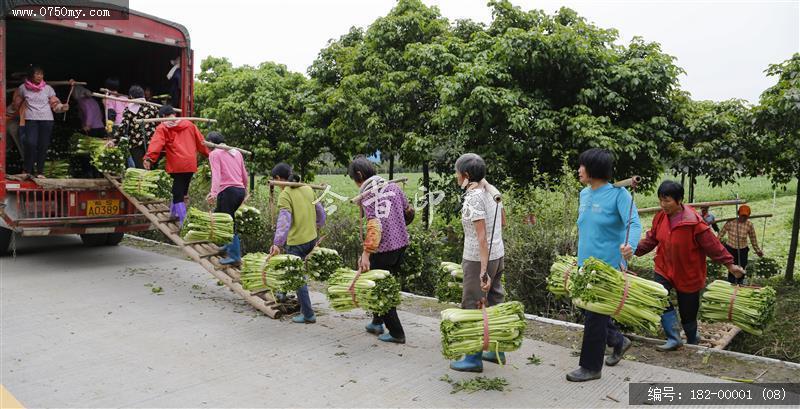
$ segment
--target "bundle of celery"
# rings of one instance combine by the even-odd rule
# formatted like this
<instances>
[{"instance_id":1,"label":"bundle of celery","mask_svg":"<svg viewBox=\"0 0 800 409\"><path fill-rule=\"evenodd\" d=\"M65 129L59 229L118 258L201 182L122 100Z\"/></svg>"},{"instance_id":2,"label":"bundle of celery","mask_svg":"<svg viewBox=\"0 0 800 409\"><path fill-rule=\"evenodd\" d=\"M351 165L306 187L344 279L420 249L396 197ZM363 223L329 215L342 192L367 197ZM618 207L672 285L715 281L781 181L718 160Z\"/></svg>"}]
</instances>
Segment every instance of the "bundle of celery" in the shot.
<instances>
[{"instance_id":1,"label":"bundle of celery","mask_svg":"<svg viewBox=\"0 0 800 409\"><path fill-rule=\"evenodd\" d=\"M659 283L629 274L624 274L599 259L591 257L584 261L583 266L574 274L570 276L571 283L569 288L573 304L581 308L597 313L611 316L619 323L635 331L656 334L660 326L660 317L668 305L668 291ZM628 283L626 292L626 278Z\"/></svg>"},{"instance_id":2,"label":"bundle of celery","mask_svg":"<svg viewBox=\"0 0 800 409\"><path fill-rule=\"evenodd\" d=\"M442 344L442 352L445 358L456 359L466 354L474 354L483 350L484 340L484 326L482 309L466 309L451 308L442 311L440 327ZM488 320L489 340L489 351L498 352L510 352L516 350L521 346L526 325L523 304L517 301L511 301L486 308Z\"/></svg>"},{"instance_id":3,"label":"bundle of celery","mask_svg":"<svg viewBox=\"0 0 800 409\"><path fill-rule=\"evenodd\" d=\"M566 296L570 296L570 288L572 284L571 277L577 270L577 258L573 256L558 256L551 267L550 274L547 278L547 289L552 293L558 297Z\"/></svg>"},{"instance_id":4,"label":"bundle of celery","mask_svg":"<svg viewBox=\"0 0 800 409\"><path fill-rule=\"evenodd\" d=\"M158 198L166 199L171 197L172 179L164 170L147 170L135 168L128 168L125 173L122 185L124 191L140 199L150 200Z\"/></svg>"},{"instance_id":5,"label":"bundle of celery","mask_svg":"<svg viewBox=\"0 0 800 409\"><path fill-rule=\"evenodd\" d=\"M122 174L125 170L127 154L119 147L110 147L102 146L91 153L91 163L100 173Z\"/></svg>"},{"instance_id":6,"label":"bundle of celery","mask_svg":"<svg viewBox=\"0 0 800 409\"><path fill-rule=\"evenodd\" d=\"M731 322L746 332L760 337L768 324L774 319L776 300L776 291L771 287L756 288L748 287L737 287L724 280L716 280L708 285L702 297L700 312L700 318L706 322Z\"/></svg>"},{"instance_id":7,"label":"bundle of celery","mask_svg":"<svg viewBox=\"0 0 800 409\"><path fill-rule=\"evenodd\" d=\"M320 281L327 281L332 274L338 269L344 266L343 261L336 250L322 247L317 247L306 257L306 270L309 275Z\"/></svg>"},{"instance_id":8,"label":"bundle of celery","mask_svg":"<svg viewBox=\"0 0 800 409\"><path fill-rule=\"evenodd\" d=\"M76 146L75 153L85 155L91 155L98 149L102 148L106 144L105 140L85 135L79 133L75 133L72 137L71 142Z\"/></svg>"},{"instance_id":9,"label":"bundle of celery","mask_svg":"<svg viewBox=\"0 0 800 409\"><path fill-rule=\"evenodd\" d=\"M276 255L270 258L267 253L250 253L242 257L241 277L240 278L243 288L250 291L256 291L269 290L275 292L285 292L295 291L306 283L303 274L303 262L301 258L293 255L283 254Z\"/></svg>"},{"instance_id":10,"label":"bundle of celery","mask_svg":"<svg viewBox=\"0 0 800 409\"><path fill-rule=\"evenodd\" d=\"M379 315L385 314L392 308L400 304L400 287L394 277L387 270L372 270L363 272L355 282L352 295L349 290L357 272L346 268L338 268L328 280L327 295L332 307L337 311L346 311L356 308L361 308ZM355 304L353 299L353 293L355 296Z\"/></svg>"},{"instance_id":11,"label":"bundle of celery","mask_svg":"<svg viewBox=\"0 0 800 409\"><path fill-rule=\"evenodd\" d=\"M50 161L45 161L44 174L47 178L57 178L61 179L70 177L70 169L69 162L65 161L57 160Z\"/></svg>"},{"instance_id":12,"label":"bundle of celery","mask_svg":"<svg viewBox=\"0 0 800 409\"><path fill-rule=\"evenodd\" d=\"M198 241L210 241L217 244L225 244L232 241L233 235L233 219L229 214L204 212L196 208L190 208L183 223L181 231L181 236L184 240L189 242Z\"/></svg>"},{"instance_id":13,"label":"bundle of celery","mask_svg":"<svg viewBox=\"0 0 800 409\"><path fill-rule=\"evenodd\" d=\"M243 234L251 235L257 234L264 229L261 213L257 208L245 205L241 205L235 213L238 231Z\"/></svg>"},{"instance_id":14,"label":"bundle of celery","mask_svg":"<svg viewBox=\"0 0 800 409\"><path fill-rule=\"evenodd\" d=\"M464 274L461 264L450 262L442 262L437 275L437 280L435 290L435 295L440 302L451 302L460 303L462 299L463 287L463 278Z\"/></svg>"}]
</instances>

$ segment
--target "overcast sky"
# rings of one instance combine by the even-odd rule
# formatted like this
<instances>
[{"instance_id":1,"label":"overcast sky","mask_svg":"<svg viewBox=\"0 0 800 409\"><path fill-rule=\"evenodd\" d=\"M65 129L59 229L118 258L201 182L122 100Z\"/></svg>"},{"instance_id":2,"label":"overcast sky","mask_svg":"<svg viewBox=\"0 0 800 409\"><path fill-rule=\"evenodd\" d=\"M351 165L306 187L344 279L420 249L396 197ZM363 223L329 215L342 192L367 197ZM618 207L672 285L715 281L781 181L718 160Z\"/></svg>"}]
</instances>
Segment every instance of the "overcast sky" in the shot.
<instances>
[{"instance_id":1,"label":"overcast sky","mask_svg":"<svg viewBox=\"0 0 800 409\"><path fill-rule=\"evenodd\" d=\"M739 97L756 103L761 92L775 82L762 73L769 64L785 60L800 49L800 0L728 1L617 1L599 0L591 1L511 0L525 10L539 8L551 13L563 6L569 7L601 27L618 29L621 43L627 44L634 35L660 43L666 53L677 57L677 64L688 72L681 79L682 87L691 93L694 99L724 100ZM224 1L172 0L130 0L131 8L181 23L189 29L197 68L202 59L210 55L229 58L234 65L256 65L264 60L284 64L291 70L304 73L328 40L346 33L351 26L366 27L379 16L386 15L395 4L395 0L228 0ZM488 23L492 18L486 0L423 0L425 4L438 6L444 16L451 20L462 18Z\"/></svg>"}]
</instances>

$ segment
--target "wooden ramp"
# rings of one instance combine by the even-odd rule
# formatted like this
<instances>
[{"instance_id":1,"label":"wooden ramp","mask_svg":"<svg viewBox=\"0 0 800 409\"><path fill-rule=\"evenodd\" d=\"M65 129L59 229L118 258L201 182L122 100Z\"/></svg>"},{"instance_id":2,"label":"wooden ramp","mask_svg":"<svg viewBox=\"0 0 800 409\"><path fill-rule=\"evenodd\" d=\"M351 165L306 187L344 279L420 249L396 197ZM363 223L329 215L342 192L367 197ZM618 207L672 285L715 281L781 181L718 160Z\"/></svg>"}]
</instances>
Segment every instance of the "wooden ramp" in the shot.
<instances>
[{"instance_id":1,"label":"wooden ramp","mask_svg":"<svg viewBox=\"0 0 800 409\"><path fill-rule=\"evenodd\" d=\"M279 318L284 314L292 313L299 309L297 301L293 299L285 303L278 303L271 293L265 291L259 292L251 292L244 289L240 283L240 272L239 268L219 264L221 257L216 244L207 241L193 242L185 242L178 234L180 229L176 221L170 217L170 209L166 200L141 201L124 191L119 180L113 176L106 174L106 179L116 188L160 231L176 245L187 255L235 293L240 296L257 309L272 318Z\"/></svg>"},{"instance_id":2,"label":"wooden ramp","mask_svg":"<svg viewBox=\"0 0 800 409\"><path fill-rule=\"evenodd\" d=\"M740 328L730 323L713 323L699 322L698 327L698 331L700 336L700 340L699 344L706 347L723 350L731 343L734 338L741 330Z\"/></svg>"}]
</instances>

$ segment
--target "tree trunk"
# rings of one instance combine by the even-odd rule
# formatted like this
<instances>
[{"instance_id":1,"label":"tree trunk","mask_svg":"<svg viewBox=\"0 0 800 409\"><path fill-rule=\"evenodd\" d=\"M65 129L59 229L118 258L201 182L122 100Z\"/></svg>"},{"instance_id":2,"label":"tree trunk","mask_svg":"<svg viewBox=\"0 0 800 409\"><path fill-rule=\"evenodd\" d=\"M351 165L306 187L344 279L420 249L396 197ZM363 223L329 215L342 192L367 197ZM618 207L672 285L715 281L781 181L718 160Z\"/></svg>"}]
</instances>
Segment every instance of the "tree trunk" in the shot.
<instances>
[{"instance_id":1,"label":"tree trunk","mask_svg":"<svg viewBox=\"0 0 800 409\"><path fill-rule=\"evenodd\" d=\"M394 154L390 154L389 163L389 180L393 180L394 178Z\"/></svg>"},{"instance_id":2,"label":"tree trunk","mask_svg":"<svg viewBox=\"0 0 800 409\"><path fill-rule=\"evenodd\" d=\"M684 186L685 186L685 173L683 172L681 172L681 185Z\"/></svg>"},{"instance_id":3,"label":"tree trunk","mask_svg":"<svg viewBox=\"0 0 800 409\"><path fill-rule=\"evenodd\" d=\"M691 174L690 172L689 183L689 203L693 203L694 201L694 192L695 182L696 178L693 172Z\"/></svg>"},{"instance_id":4,"label":"tree trunk","mask_svg":"<svg viewBox=\"0 0 800 409\"><path fill-rule=\"evenodd\" d=\"M789 250L785 275L785 279L789 281L793 280L793 276L798 244L798 233L800 230L800 175L798 175L798 190L795 203L794 215L793 218L792 233Z\"/></svg>"},{"instance_id":5,"label":"tree trunk","mask_svg":"<svg viewBox=\"0 0 800 409\"><path fill-rule=\"evenodd\" d=\"M430 226L429 222L430 216L431 202L432 196L430 186L430 179L429 164L426 160L423 164L423 185L425 188L425 195L427 196L426 205L423 210L423 221L425 229L428 230Z\"/></svg>"}]
</instances>

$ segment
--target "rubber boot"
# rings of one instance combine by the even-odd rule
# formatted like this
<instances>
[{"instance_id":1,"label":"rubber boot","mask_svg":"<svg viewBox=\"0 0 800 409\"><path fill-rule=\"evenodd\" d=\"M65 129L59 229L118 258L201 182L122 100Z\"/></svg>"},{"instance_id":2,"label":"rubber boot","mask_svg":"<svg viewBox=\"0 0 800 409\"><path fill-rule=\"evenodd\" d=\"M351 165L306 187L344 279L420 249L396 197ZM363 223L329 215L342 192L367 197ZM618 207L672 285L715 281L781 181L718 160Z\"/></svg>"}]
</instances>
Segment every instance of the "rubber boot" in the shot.
<instances>
[{"instance_id":1,"label":"rubber boot","mask_svg":"<svg viewBox=\"0 0 800 409\"><path fill-rule=\"evenodd\" d=\"M186 206L184 202L180 202L178 203L173 203L170 210L171 216L176 219L177 219L179 227L182 227L183 222L186 217L187 213Z\"/></svg>"},{"instance_id":2,"label":"rubber boot","mask_svg":"<svg viewBox=\"0 0 800 409\"><path fill-rule=\"evenodd\" d=\"M241 253L240 242L238 234L235 234L231 243L228 249L228 257L223 259L218 262L222 265L233 265L237 266L241 264Z\"/></svg>"},{"instance_id":3,"label":"rubber boot","mask_svg":"<svg viewBox=\"0 0 800 409\"><path fill-rule=\"evenodd\" d=\"M450 368L457 371L468 372L474 372L478 373L482 372L483 368L482 361L482 354L480 351L479 353L466 355L462 360L454 361L450 363Z\"/></svg>"},{"instance_id":4,"label":"rubber boot","mask_svg":"<svg viewBox=\"0 0 800 409\"><path fill-rule=\"evenodd\" d=\"M316 323L316 317L317 316L313 315L309 318L306 318L302 313L297 315L292 318L292 322L295 323L312 324Z\"/></svg>"},{"instance_id":5,"label":"rubber boot","mask_svg":"<svg viewBox=\"0 0 800 409\"><path fill-rule=\"evenodd\" d=\"M378 335L378 340L385 342L404 344L406 342L404 337L398 338L393 337L390 333L386 333L379 336Z\"/></svg>"},{"instance_id":6,"label":"rubber boot","mask_svg":"<svg viewBox=\"0 0 800 409\"><path fill-rule=\"evenodd\" d=\"M482 360L484 361L491 362L497 364L501 364L505 365L507 361L506 357L504 352L497 352L497 353L490 351L486 351L482 353Z\"/></svg>"},{"instance_id":7,"label":"rubber boot","mask_svg":"<svg viewBox=\"0 0 800 409\"><path fill-rule=\"evenodd\" d=\"M227 243L227 244L218 247L217 250L219 254L227 254L231 245L231 243Z\"/></svg>"},{"instance_id":8,"label":"rubber boot","mask_svg":"<svg viewBox=\"0 0 800 409\"><path fill-rule=\"evenodd\" d=\"M571 372L566 375L566 379L571 382L582 382L594 380L601 378L601 371L592 371L583 367L579 367L579 368Z\"/></svg>"},{"instance_id":9,"label":"rubber boot","mask_svg":"<svg viewBox=\"0 0 800 409\"><path fill-rule=\"evenodd\" d=\"M696 345L699 343L699 338L697 328L697 321L693 321L693 322L682 325L687 339L687 344L691 344Z\"/></svg>"},{"instance_id":10,"label":"rubber boot","mask_svg":"<svg viewBox=\"0 0 800 409\"><path fill-rule=\"evenodd\" d=\"M623 358L628 349L631 347L632 343L628 338L623 336L621 344L614 347L611 355L605 358L605 364L608 366L614 366L618 364Z\"/></svg>"},{"instance_id":11,"label":"rubber boot","mask_svg":"<svg viewBox=\"0 0 800 409\"><path fill-rule=\"evenodd\" d=\"M384 329L382 324L378 324L377 324L370 323L365 326L366 332L371 333L376 335L380 335L384 333Z\"/></svg>"},{"instance_id":12,"label":"rubber boot","mask_svg":"<svg viewBox=\"0 0 800 409\"><path fill-rule=\"evenodd\" d=\"M661 315L661 323L665 334L667 338L667 342L665 344L654 347L659 351L663 352L676 350L683 345L680 336L680 328L678 322L677 312L674 309Z\"/></svg>"}]
</instances>

